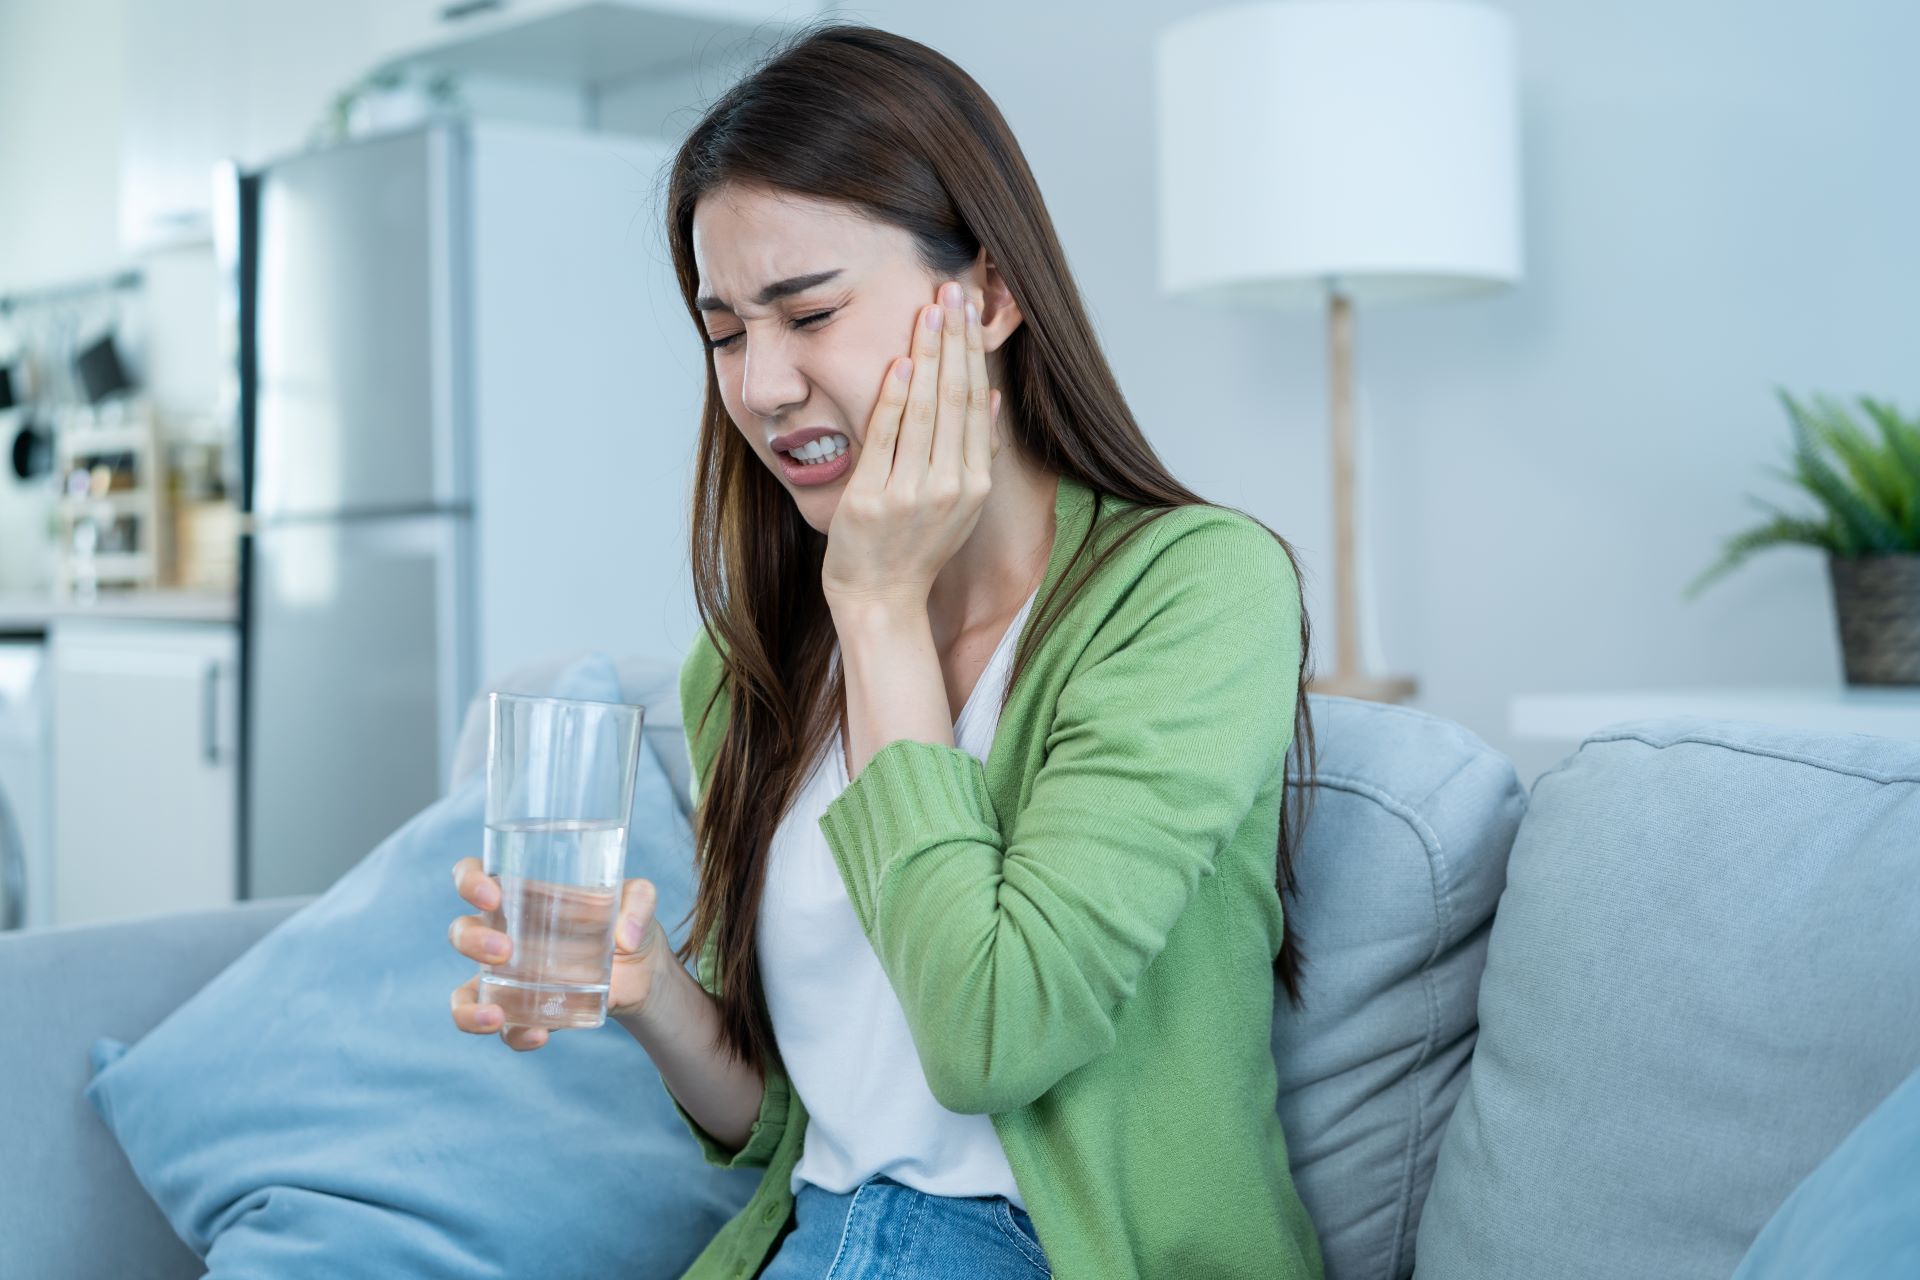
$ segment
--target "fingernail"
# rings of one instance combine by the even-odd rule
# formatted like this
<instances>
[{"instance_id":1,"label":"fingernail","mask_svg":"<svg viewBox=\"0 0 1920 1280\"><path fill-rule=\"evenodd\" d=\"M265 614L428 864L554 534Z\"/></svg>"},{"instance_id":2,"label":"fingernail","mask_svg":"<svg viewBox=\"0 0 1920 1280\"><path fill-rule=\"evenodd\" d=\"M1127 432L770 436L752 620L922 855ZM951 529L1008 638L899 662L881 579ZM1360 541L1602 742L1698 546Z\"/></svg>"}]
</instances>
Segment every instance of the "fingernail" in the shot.
<instances>
[{"instance_id":1,"label":"fingernail","mask_svg":"<svg viewBox=\"0 0 1920 1280\"><path fill-rule=\"evenodd\" d=\"M636 947L640 939L640 927L638 921L631 917L626 917L622 922L620 928L620 936L623 945L630 949Z\"/></svg>"},{"instance_id":2,"label":"fingernail","mask_svg":"<svg viewBox=\"0 0 1920 1280\"><path fill-rule=\"evenodd\" d=\"M507 953L507 948L502 944L497 942L488 944L486 951L489 958L496 960L504 958Z\"/></svg>"},{"instance_id":3,"label":"fingernail","mask_svg":"<svg viewBox=\"0 0 1920 1280\"><path fill-rule=\"evenodd\" d=\"M897 381L904 383L909 381L912 371L912 361L903 359L896 362L894 368L894 376Z\"/></svg>"},{"instance_id":4,"label":"fingernail","mask_svg":"<svg viewBox=\"0 0 1920 1280\"><path fill-rule=\"evenodd\" d=\"M961 291L958 283L950 281L942 287L942 301L950 305L959 303L961 299Z\"/></svg>"},{"instance_id":5,"label":"fingernail","mask_svg":"<svg viewBox=\"0 0 1920 1280\"><path fill-rule=\"evenodd\" d=\"M970 324L977 322L978 318L977 308L970 300L966 305L965 310L967 320Z\"/></svg>"},{"instance_id":6,"label":"fingernail","mask_svg":"<svg viewBox=\"0 0 1920 1280\"><path fill-rule=\"evenodd\" d=\"M501 1017L499 1010L489 1008L477 1011L475 1020L478 1025L489 1027L497 1026Z\"/></svg>"},{"instance_id":7,"label":"fingernail","mask_svg":"<svg viewBox=\"0 0 1920 1280\"><path fill-rule=\"evenodd\" d=\"M941 327L942 311L938 308L932 308L927 312L925 323L928 330L937 330Z\"/></svg>"}]
</instances>

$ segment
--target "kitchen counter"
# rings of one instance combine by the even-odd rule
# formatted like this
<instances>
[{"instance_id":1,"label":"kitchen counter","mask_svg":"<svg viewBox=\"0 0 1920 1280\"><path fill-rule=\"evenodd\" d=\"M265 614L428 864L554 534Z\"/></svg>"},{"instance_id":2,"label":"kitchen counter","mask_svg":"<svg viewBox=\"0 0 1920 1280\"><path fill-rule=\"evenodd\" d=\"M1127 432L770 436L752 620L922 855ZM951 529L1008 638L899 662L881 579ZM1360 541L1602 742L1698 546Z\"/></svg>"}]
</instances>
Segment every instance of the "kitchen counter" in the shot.
<instances>
[{"instance_id":1,"label":"kitchen counter","mask_svg":"<svg viewBox=\"0 0 1920 1280\"><path fill-rule=\"evenodd\" d=\"M107 618L132 620L231 623L238 622L238 599L236 590L162 589L103 590L91 601L61 598L45 593L0 593L0 634L46 631L54 619Z\"/></svg>"}]
</instances>

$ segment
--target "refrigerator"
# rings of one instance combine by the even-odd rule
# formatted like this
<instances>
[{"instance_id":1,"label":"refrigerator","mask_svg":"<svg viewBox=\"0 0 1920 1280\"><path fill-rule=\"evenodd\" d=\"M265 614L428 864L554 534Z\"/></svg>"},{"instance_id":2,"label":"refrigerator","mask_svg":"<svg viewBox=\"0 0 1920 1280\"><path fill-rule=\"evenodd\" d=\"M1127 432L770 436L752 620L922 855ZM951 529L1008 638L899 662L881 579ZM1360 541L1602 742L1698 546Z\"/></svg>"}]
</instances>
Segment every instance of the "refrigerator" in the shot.
<instances>
[{"instance_id":1,"label":"refrigerator","mask_svg":"<svg viewBox=\"0 0 1920 1280\"><path fill-rule=\"evenodd\" d=\"M562 652L680 654L698 624L685 567L686 493L704 371L669 265L648 185L667 154L663 141L552 129L454 122L429 125L301 154L223 178L215 245L223 271L242 498L241 569L240 898L319 893L444 791L466 708L491 675Z\"/></svg>"}]
</instances>

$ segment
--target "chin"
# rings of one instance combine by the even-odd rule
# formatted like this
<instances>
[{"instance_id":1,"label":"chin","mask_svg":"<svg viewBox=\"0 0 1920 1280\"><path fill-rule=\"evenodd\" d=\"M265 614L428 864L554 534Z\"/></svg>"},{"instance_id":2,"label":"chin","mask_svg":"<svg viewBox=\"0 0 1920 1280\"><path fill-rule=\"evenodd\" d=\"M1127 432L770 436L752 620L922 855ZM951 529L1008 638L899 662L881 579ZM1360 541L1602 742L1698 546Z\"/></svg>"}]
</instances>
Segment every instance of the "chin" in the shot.
<instances>
[{"instance_id":1,"label":"chin","mask_svg":"<svg viewBox=\"0 0 1920 1280\"><path fill-rule=\"evenodd\" d=\"M802 516L815 531L823 535L828 533L837 502L834 494L811 494L795 491L796 504Z\"/></svg>"}]
</instances>

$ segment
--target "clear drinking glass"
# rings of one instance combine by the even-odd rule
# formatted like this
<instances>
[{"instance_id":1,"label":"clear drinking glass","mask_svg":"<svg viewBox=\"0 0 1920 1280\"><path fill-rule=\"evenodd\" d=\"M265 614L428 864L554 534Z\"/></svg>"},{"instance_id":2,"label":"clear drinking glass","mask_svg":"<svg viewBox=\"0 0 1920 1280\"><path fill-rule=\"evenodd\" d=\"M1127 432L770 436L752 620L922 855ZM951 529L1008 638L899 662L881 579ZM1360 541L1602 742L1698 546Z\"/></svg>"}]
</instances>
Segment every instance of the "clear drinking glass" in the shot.
<instances>
[{"instance_id":1,"label":"clear drinking glass","mask_svg":"<svg viewBox=\"0 0 1920 1280\"><path fill-rule=\"evenodd\" d=\"M500 886L500 908L486 914L488 925L511 938L511 954L505 964L482 964L476 1000L501 1006L505 1025L592 1029L605 1023L617 918L644 709L634 705L492 692L489 696L488 776L483 867Z\"/></svg>"}]
</instances>

